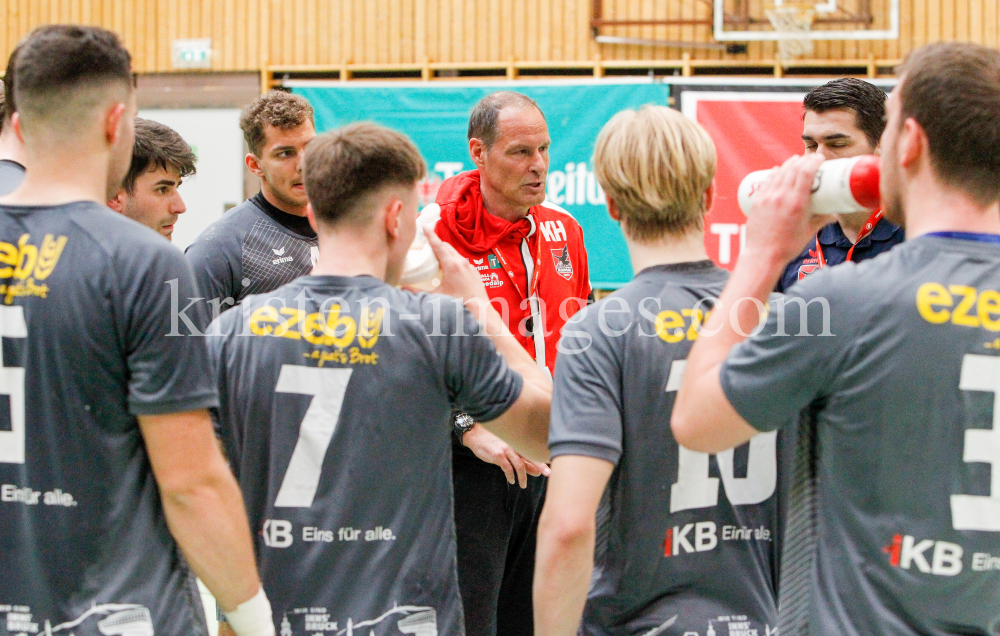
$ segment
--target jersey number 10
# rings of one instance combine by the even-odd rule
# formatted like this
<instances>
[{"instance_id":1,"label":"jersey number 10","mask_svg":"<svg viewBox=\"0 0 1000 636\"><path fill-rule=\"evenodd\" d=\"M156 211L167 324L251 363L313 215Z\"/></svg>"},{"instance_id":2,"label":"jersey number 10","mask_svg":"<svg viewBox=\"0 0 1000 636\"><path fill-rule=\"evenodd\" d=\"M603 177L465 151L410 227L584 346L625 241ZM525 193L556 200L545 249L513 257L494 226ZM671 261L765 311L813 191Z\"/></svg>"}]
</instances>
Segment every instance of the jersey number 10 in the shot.
<instances>
[{"instance_id":1,"label":"jersey number 10","mask_svg":"<svg viewBox=\"0 0 1000 636\"><path fill-rule=\"evenodd\" d=\"M967 429L964 434L963 461L968 462L991 464L991 487L989 496L956 494L950 496L953 529L1000 532L1000 357L966 354L962 360L959 390L993 392L993 429ZM751 440L746 479L733 478L733 449L717 454L719 469L730 503L735 505L760 503L770 497L776 487L776 452L775 433L759 434ZM678 481L671 488L671 512L717 505L719 480L708 476L708 455L679 447ZM679 389L686 361L673 361L665 391L670 392Z\"/></svg>"},{"instance_id":2,"label":"jersey number 10","mask_svg":"<svg viewBox=\"0 0 1000 636\"><path fill-rule=\"evenodd\" d=\"M736 478L734 472L734 448L715 455L719 470L728 500L733 505L752 505L765 501L775 493L777 481L776 431L757 435L749 443L749 454L746 478ZM718 504L719 478L709 477L709 454L698 452L679 446L678 467L678 480L671 486L670 513L697 508L713 507ZM676 360L672 363L665 392L673 392L679 389L686 364L686 360Z\"/></svg>"}]
</instances>

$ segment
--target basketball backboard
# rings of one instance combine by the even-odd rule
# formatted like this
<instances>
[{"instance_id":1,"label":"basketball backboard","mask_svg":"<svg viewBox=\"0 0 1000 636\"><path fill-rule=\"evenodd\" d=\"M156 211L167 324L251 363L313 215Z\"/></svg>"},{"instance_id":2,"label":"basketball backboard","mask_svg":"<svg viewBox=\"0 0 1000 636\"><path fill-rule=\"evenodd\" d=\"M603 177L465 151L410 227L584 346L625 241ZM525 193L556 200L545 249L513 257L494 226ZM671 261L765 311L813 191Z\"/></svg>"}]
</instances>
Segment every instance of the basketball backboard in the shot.
<instances>
[{"instance_id":1,"label":"basketball backboard","mask_svg":"<svg viewBox=\"0 0 1000 636\"><path fill-rule=\"evenodd\" d=\"M719 41L829 40L878 40L899 38L899 0L824 0L820 2L791 2L787 0L714 0L714 38ZM791 6L810 9L815 13L809 31L776 31L767 15L769 11Z\"/></svg>"}]
</instances>

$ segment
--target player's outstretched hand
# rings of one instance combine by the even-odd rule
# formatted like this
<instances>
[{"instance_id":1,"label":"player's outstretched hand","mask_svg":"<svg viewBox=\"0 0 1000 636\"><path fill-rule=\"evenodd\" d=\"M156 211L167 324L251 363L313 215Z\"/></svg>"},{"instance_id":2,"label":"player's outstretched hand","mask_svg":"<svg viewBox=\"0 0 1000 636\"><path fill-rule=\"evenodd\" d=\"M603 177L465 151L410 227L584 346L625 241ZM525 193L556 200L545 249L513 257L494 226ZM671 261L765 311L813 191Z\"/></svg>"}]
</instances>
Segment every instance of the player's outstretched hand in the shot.
<instances>
[{"instance_id":1,"label":"player's outstretched hand","mask_svg":"<svg viewBox=\"0 0 1000 636\"><path fill-rule=\"evenodd\" d=\"M515 475L520 488L526 488L528 476L550 475L550 470L547 465L530 461L522 456L501 439L478 423L473 428L464 434L462 443L471 450L480 459L488 463L499 466L503 471L509 484L515 484Z\"/></svg>"},{"instance_id":2,"label":"player's outstretched hand","mask_svg":"<svg viewBox=\"0 0 1000 636\"><path fill-rule=\"evenodd\" d=\"M833 217L813 215L809 211L809 199L816 174L823 159L822 155L817 153L808 155L791 157L779 168L775 170L759 188L753 199L753 213L749 216L746 227L746 252L765 253L776 262L787 263L800 254L803 248L821 227L833 221Z\"/></svg>"},{"instance_id":3,"label":"player's outstretched hand","mask_svg":"<svg viewBox=\"0 0 1000 636\"><path fill-rule=\"evenodd\" d=\"M442 241L434 232L433 227L428 225L424 228L425 234L438 261L442 272L441 283L436 292L459 298L467 303L471 300L476 299L488 304L489 300L479 272L450 245Z\"/></svg>"}]
</instances>

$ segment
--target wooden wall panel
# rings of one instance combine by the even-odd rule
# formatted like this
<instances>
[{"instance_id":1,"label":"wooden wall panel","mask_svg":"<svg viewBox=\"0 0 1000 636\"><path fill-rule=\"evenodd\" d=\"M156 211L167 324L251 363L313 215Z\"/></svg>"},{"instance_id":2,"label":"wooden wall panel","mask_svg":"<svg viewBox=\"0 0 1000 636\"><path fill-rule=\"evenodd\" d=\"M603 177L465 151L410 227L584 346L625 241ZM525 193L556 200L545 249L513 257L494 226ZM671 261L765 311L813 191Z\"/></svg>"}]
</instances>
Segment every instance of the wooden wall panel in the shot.
<instances>
[{"instance_id":1,"label":"wooden wall panel","mask_svg":"<svg viewBox=\"0 0 1000 636\"><path fill-rule=\"evenodd\" d=\"M720 51L658 46L595 44L590 30L591 0L0 0L0 55L7 56L19 39L37 25L56 21L103 25L119 33L133 53L135 69L140 72L171 72L170 51L172 39L211 37L214 46L213 71L253 71L265 66L300 65L338 67L344 64L382 65L506 63L512 60L563 63L601 60L679 60L687 52L693 60L769 61L777 53L774 42L751 43L746 54L730 56ZM898 41L816 41L813 59L897 59L916 46L939 40L970 41L1000 46L1000 0L901 0L901 35ZM604 16L609 19L657 19L698 20L711 18L711 8L706 0L602 0ZM624 26L603 29L605 34L648 39L711 42L711 29L706 25ZM886 11L891 0L870 0L874 12ZM763 6L764 0L746 0Z\"/></svg>"}]
</instances>

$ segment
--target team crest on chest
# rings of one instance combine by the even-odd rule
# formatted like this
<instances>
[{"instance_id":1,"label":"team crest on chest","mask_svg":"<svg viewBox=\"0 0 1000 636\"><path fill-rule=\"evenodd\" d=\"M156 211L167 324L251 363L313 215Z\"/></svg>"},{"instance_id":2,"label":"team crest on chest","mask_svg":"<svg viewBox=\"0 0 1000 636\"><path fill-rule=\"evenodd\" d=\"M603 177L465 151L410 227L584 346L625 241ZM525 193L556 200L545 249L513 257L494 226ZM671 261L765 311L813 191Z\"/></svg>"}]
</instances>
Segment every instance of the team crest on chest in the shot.
<instances>
[{"instance_id":1,"label":"team crest on chest","mask_svg":"<svg viewBox=\"0 0 1000 636\"><path fill-rule=\"evenodd\" d=\"M573 266L568 251L568 245L564 245L561 249L551 249L556 272L566 280L571 280L573 273Z\"/></svg>"},{"instance_id":2,"label":"team crest on chest","mask_svg":"<svg viewBox=\"0 0 1000 636\"><path fill-rule=\"evenodd\" d=\"M808 275L814 272L819 268L818 259L813 258L809 259L805 259L799 268L797 280L801 281L803 279Z\"/></svg>"}]
</instances>

